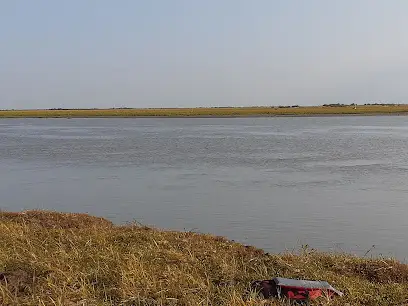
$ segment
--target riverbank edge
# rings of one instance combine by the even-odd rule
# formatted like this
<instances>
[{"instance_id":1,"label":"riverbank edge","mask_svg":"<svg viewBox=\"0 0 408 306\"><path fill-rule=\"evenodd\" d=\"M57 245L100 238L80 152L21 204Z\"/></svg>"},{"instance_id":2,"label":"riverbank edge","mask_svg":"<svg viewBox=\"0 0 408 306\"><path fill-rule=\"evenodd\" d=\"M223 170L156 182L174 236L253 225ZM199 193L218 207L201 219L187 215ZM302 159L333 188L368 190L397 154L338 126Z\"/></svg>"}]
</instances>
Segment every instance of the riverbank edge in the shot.
<instances>
[{"instance_id":1,"label":"riverbank edge","mask_svg":"<svg viewBox=\"0 0 408 306\"><path fill-rule=\"evenodd\" d=\"M51 305L51 301L60 301L57 305L197 305L204 300L210 305L265 305L260 296L250 290L250 283L255 280L272 278L276 276L329 281L334 286L345 293L344 297L327 301L327 305L401 305L408 300L408 266L394 259L359 257L349 254L321 252L304 247L297 252L273 254L220 237L200 233L161 230L136 224L116 225L105 219L84 214L66 213L47 211L26 211L22 212L0 212L0 297L0 304L5 305L39 304ZM287 305L277 301L271 301L271 305Z\"/></svg>"}]
</instances>

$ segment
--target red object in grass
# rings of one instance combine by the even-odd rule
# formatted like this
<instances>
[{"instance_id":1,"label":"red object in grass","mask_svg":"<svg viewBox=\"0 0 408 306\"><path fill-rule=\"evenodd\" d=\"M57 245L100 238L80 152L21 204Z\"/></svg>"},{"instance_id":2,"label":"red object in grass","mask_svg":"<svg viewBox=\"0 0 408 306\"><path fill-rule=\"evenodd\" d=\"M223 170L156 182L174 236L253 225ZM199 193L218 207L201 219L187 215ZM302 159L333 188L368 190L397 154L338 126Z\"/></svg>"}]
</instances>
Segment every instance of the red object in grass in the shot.
<instances>
[{"instance_id":1,"label":"red object in grass","mask_svg":"<svg viewBox=\"0 0 408 306\"><path fill-rule=\"evenodd\" d=\"M253 285L256 288L267 298L271 296L275 296L279 298L285 297L289 299L296 300L313 300L321 296L325 295L329 297L336 295L342 296L343 293L332 287L329 283L325 281L321 281L301 280L296 279L280 278L278 277L271 280L259 281L254 282Z\"/></svg>"},{"instance_id":2,"label":"red object in grass","mask_svg":"<svg viewBox=\"0 0 408 306\"><path fill-rule=\"evenodd\" d=\"M283 295L289 298L289 299L302 300L310 299L311 300L315 299L325 294L330 297L337 295L341 296L344 294L332 287L329 283L325 281L321 281L301 280L296 279L280 278L278 277L273 279L273 281L277 289L278 298Z\"/></svg>"}]
</instances>

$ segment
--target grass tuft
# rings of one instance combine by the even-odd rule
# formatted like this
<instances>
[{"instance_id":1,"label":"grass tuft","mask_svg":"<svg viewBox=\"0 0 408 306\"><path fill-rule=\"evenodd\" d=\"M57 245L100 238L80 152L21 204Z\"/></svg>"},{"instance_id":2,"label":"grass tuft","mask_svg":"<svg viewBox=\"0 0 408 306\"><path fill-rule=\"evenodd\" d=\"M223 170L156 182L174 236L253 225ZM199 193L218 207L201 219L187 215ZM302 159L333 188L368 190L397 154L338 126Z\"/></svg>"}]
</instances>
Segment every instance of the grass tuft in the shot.
<instances>
[{"instance_id":1,"label":"grass tuft","mask_svg":"<svg viewBox=\"0 0 408 306\"><path fill-rule=\"evenodd\" d=\"M136 225L114 226L107 220L82 214L70 214L41 211L29 211L21 213L0 212L0 305L7 305L289 305L282 301L262 299L249 289L253 280L271 279L276 276L322 280L326 280L345 293L344 297L331 300L322 299L315 305L406 305L408 300L408 266L392 259L374 258L364 258L338 253L331 254L304 249L298 253L268 254L261 250L232 242L224 238L190 232L165 231Z\"/></svg>"}]
</instances>

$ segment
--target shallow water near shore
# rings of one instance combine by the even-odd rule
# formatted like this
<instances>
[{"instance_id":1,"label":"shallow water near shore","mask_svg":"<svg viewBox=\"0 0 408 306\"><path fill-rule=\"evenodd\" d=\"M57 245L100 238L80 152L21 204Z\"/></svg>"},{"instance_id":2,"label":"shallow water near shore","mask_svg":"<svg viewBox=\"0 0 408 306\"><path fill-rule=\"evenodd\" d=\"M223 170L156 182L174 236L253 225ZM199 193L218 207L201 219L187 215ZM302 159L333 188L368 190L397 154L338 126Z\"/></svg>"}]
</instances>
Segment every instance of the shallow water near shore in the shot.
<instances>
[{"instance_id":1,"label":"shallow water near shore","mask_svg":"<svg viewBox=\"0 0 408 306\"><path fill-rule=\"evenodd\" d=\"M60 211L83 212L106 217L119 224L133 220L163 228L209 232L275 252L296 248L305 244L323 250L347 251L362 255L371 250L368 255L381 254L406 259L408 252L408 122L405 116L382 116L352 117L270 118L205 118L63 119L0 119L0 209L15 211L26 209L48 209Z\"/></svg>"}]
</instances>

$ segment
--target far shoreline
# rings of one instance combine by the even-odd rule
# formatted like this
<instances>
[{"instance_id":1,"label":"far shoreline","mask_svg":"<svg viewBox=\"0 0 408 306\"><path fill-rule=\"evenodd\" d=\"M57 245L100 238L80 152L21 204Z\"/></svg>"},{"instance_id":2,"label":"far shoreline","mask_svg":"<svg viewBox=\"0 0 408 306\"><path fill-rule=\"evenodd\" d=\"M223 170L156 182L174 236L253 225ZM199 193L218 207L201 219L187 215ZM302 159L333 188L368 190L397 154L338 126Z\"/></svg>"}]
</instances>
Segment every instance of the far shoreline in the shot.
<instances>
[{"instance_id":1,"label":"far shoreline","mask_svg":"<svg viewBox=\"0 0 408 306\"><path fill-rule=\"evenodd\" d=\"M368 105L353 107L355 106L339 106L308 106L276 107L225 107L203 108L165 108L135 109L131 108L109 109L47 109L25 110L0 110L0 118L8 119L17 118L61 118L65 119L82 118L259 118L296 117L332 117L355 116L404 116L408 115L408 105Z\"/></svg>"},{"instance_id":2,"label":"far shoreline","mask_svg":"<svg viewBox=\"0 0 408 306\"><path fill-rule=\"evenodd\" d=\"M74 116L70 117L58 116L17 116L9 117L0 115L0 120L5 119L156 119L211 119L236 119L243 118L241 119L260 118L312 118L349 117L399 117L408 116L408 112L399 113L367 113L345 114L321 114L289 115L207 115L185 116L116 116Z\"/></svg>"}]
</instances>

